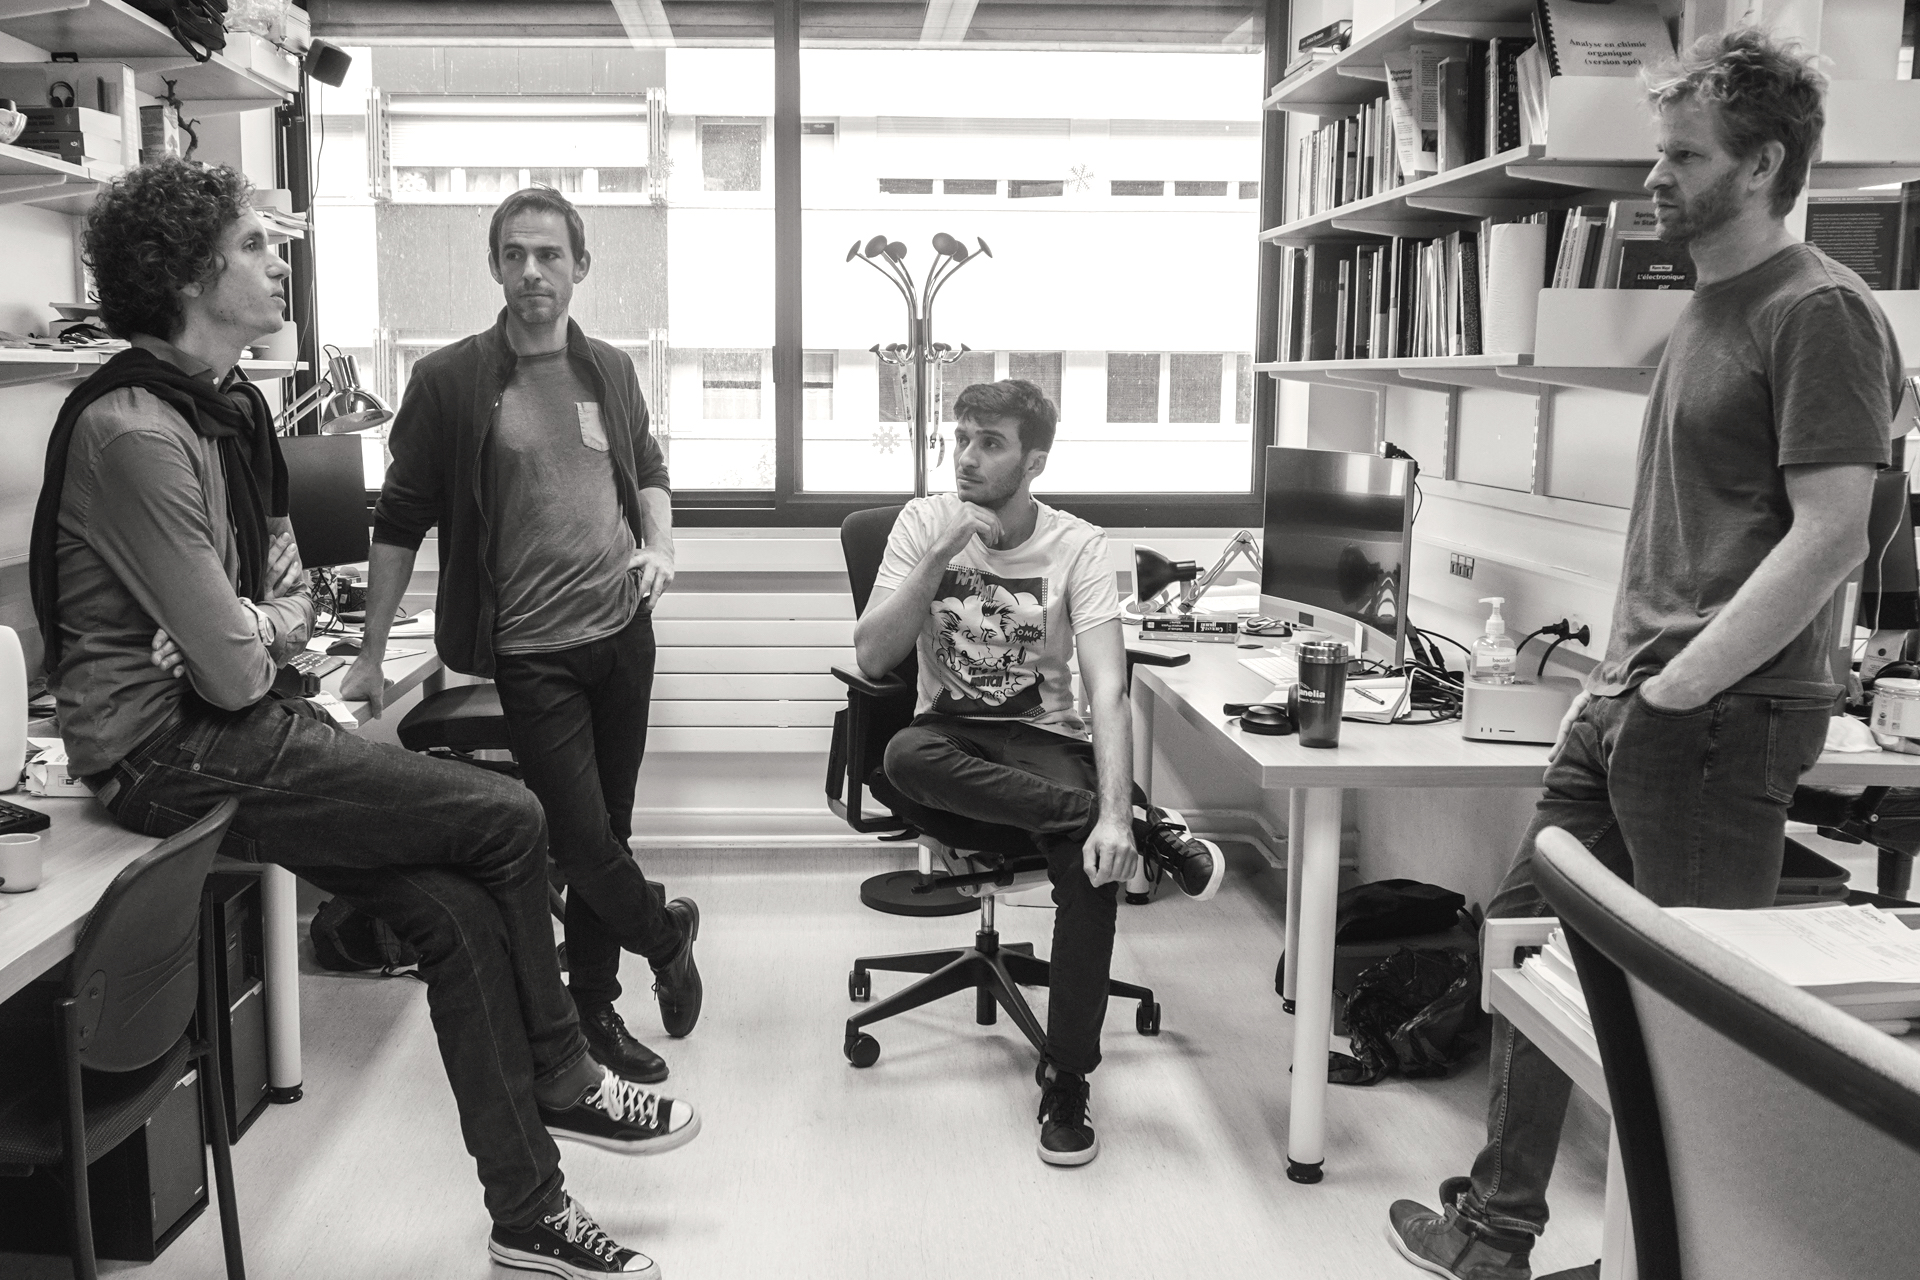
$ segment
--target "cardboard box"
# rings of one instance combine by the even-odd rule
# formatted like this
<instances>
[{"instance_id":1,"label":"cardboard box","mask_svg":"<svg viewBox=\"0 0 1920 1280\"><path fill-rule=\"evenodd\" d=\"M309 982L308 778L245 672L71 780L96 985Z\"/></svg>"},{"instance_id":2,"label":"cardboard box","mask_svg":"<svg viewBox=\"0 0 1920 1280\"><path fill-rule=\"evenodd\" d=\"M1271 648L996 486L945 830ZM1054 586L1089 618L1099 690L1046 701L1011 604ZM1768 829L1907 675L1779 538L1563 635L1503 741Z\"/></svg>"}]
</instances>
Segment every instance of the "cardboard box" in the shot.
<instances>
[{"instance_id":1,"label":"cardboard box","mask_svg":"<svg viewBox=\"0 0 1920 1280\"><path fill-rule=\"evenodd\" d=\"M141 124L138 156L142 164L165 157L179 157L182 153L177 111L170 104L139 107L139 115Z\"/></svg>"}]
</instances>

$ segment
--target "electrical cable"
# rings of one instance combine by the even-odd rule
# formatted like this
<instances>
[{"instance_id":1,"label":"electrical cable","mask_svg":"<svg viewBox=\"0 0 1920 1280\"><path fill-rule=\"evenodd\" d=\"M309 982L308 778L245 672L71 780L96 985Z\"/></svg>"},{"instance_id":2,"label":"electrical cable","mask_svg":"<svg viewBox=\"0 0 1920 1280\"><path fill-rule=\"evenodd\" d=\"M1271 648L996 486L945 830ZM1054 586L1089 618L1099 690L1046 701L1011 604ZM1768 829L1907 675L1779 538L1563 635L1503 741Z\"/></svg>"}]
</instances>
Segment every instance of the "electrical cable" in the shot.
<instances>
[{"instance_id":1,"label":"electrical cable","mask_svg":"<svg viewBox=\"0 0 1920 1280\"><path fill-rule=\"evenodd\" d=\"M1536 673L1536 678L1542 678L1548 661L1557 648L1571 638L1570 636L1563 635L1556 638L1546 649L1542 655Z\"/></svg>"}]
</instances>

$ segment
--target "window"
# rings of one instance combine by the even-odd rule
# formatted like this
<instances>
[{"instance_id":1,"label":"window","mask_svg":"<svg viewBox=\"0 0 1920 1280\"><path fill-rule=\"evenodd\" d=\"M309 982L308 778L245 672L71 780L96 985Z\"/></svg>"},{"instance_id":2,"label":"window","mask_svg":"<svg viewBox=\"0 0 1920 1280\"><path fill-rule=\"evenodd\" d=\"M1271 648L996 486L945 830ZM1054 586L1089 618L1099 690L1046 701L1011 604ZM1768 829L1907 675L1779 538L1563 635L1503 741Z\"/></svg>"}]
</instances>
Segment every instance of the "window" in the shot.
<instances>
[{"instance_id":1,"label":"window","mask_svg":"<svg viewBox=\"0 0 1920 1280\"><path fill-rule=\"evenodd\" d=\"M1222 355L1175 353L1169 358L1169 423L1218 423L1221 419L1223 360Z\"/></svg>"},{"instance_id":2,"label":"window","mask_svg":"<svg viewBox=\"0 0 1920 1280\"><path fill-rule=\"evenodd\" d=\"M940 371L941 386L940 421L949 425L957 420L954 408L958 396L970 385L996 382L994 356L991 352L970 351L955 361L942 367Z\"/></svg>"},{"instance_id":3,"label":"window","mask_svg":"<svg viewBox=\"0 0 1920 1280\"><path fill-rule=\"evenodd\" d=\"M877 385L878 420L883 423L907 423L911 421L911 391L905 367L884 362L875 357Z\"/></svg>"},{"instance_id":4,"label":"window","mask_svg":"<svg viewBox=\"0 0 1920 1280\"><path fill-rule=\"evenodd\" d=\"M700 127L702 173L706 191L756 192L761 191L763 126L760 121L747 123L702 123Z\"/></svg>"},{"instance_id":5,"label":"window","mask_svg":"<svg viewBox=\"0 0 1920 1280\"><path fill-rule=\"evenodd\" d=\"M567 194L578 194L584 189L582 184L583 170L576 168L537 168L529 170L529 184L541 186Z\"/></svg>"},{"instance_id":6,"label":"window","mask_svg":"<svg viewBox=\"0 0 1920 1280\"><path fill-rule=\"evenodd\" d=\"M1062 401L1062 353L1025 353L1017 352L1009 355L1007 376L1012 379L1024 380L1035 384L1054 405L1057 412L1064 414L1065 410Z\"/></svg>"},{"instance_id":7,"label":"window","mask_svg":"<svg viewBox=\"0 0 1920 1280\"><path fill-rule=\"evenodd\" d=\"M596 177L594 192L604 194L638 194L647 192L648 170L643 167L601 167L594 171Z\"/></svg>"},{"instance_id":8,"label":"window","mask_svg":"<svg viewBox=\"0 0 1920 1280\"><path fill-rule=\"evenodd\" d=\"M1253 200L1258 199L1260 190L1260 183L1256 181L1238 183L1238 197L1243 200Z\"/></svg>"},{"instance_id":9,"label":"window","mask_svg":"<svg viewBox=\"0 0 1920 1280\"><path fill-rule=\"evenodd\" d=\"M998 192L998 179L946 179L943 183L944 194L951 196L996 196Z\"/></svg>"},{"instance_id":10,"label":"window","mask_svg":"<svg viewBox=\"0 0 1920 1280\"><path fill-rule=\"evenodd\" d=\"M762 353L757 351L709 351L700 354L703 417L708 420L756 420L761 418Z\"/></svg>"},{"instance_id":11,"label":"window","mask_svg":"<svg viewBox=\"0 0 1920 1280\"><path fill-rule=\"evenodd\" d=\"M1234 356L1236 365L1235 424L1249 424L1252 419L1254 376L1254 359L1250 353L1241 353Z\"/></svg>"},{"instance_id":12,"label":"window","mask_svg":"<svg viewBox=\"0 0 1920 1280\"><path fill-rule=\"evenodd\" d=\"M451 192L453 188L453 169L445 167L407 167L394 169L394 188L397 193L408 194L431 192Z\"/></svg>"},{"instance_id":13,"label":"window","mask_svg":"<svg viewBox=\"0 0 1920 1280\"><path fill-rule=\"evenodd\" d=\"M520 170L505 168L469 168L464 169L465 179L464 190L468 192L505 195L520 188Z\"/></svg>"},{"instance_id":14,"label":"window","mask_svg":"<svg viewBox=\"0 0 1920 1280\"><path fill-rule=\"evenodd\" d=\"M1148 196L1159 197L1165 195L1165 182L1161 180L1113 180L1110 185L1112 195L1117 197L1124 196Z\"/></svg>"},{"instance_id":15,"label":"window","mask_svg":"<svg viewBox=\"0 0 1920 1280\"><path fill-rule=\"evenodd\" d=\"M833 393L837 353L831 352L808 351L803 354L803 418L812 421L827 421L833 418Z\"/></svg>"},{"instance_id":16,"label":"window","mask_svg":"<svg viewBox=\"0 0 1920 1280\"><path fill-rule=\"evenodd\" d=\"M1158 423L1160 419L1159 405L1160 357L1158 353L1111 353L1106 356L1107 423Z\"/></svg>"},{"instance_id":17,"label":"window","mask_svg":"<svg viewBox=\"0 0 1920 1280\"><path fill-rule=\"evenodd\" d=\"M1058 197L1064 194L1064 180L1008 180L1008 198Z\"/></svg>"},{"instance_id":18,"label":"window","mask_svg":"<svg viewBox=\"0 0 1920 1280\"><path fill-rule=\"evenodd\" d=\"M934 190L934 179L880 178L879 187L882 194L905 195L932 195Z\"/></svg>"},{"instance_id":19,"label":"window","mask_svg":"<svg viewBox=\"0 0 1920 1280\"><path fill-rule=\"evenodd\" d=\"M1225 197L1228 193L1228 183L1223 181L1176 181L1174 185L1176 197Z\"/></svg>"}]
</instances>

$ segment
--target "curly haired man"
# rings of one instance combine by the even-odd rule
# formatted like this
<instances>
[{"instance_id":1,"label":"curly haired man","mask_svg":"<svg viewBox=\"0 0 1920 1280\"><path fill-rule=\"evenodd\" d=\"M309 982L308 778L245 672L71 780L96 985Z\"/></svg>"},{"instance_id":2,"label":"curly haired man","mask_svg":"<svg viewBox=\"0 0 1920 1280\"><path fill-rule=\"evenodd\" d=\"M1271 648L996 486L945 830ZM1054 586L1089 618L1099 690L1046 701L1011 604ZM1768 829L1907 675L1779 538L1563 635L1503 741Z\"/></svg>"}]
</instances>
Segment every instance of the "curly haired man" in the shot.
<instances>
[{"instance_id":1,"label":"curly haired man","mask_svg":"<svg viewBox=\"0 0 1920 1280\"><path fill-rule=\"evenodd\" d=\"M539 804L522 788L490 773L369 743L336 727L312 705L271 694L276 667L305 642L313 610L286 516L286 474L266 403L236 366L245 347L282 327L288 273L238 173L168 159L132 170L97 200L84 237L105 324L131 343L70 395L52 433L32 537L31 582L52 690L74 769L122 826L159 837L176 832L227 796L241 801L224 852L280 865L383 919L420 952L433 1026L494 1225L488 1251L498 1264L573 1277L661 1274L650 1258L613 1242L563 1187L556 1137L631 1155L673 1148L693 1138L699 1122L688 1106L621 1079L592 1058L558 971L546 906L546 833Z\"/></svg>"}]
</instances>

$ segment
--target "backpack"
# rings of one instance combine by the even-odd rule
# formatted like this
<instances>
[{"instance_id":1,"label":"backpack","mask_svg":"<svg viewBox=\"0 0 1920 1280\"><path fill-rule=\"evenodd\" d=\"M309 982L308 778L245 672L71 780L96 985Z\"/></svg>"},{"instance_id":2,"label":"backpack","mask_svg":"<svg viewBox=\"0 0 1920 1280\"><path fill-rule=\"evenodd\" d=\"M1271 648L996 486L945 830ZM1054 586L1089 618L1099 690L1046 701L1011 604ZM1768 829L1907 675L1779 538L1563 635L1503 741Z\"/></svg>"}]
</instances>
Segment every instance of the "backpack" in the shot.
<instances>
[{"instance_id":1,"label":"backpack","mask_svg":"<svg viewBox=\"0 0 1920 1280\"><path fill-rule=\"evenodd\" d=\"M419 964L419 954L383 921L337 898L321 903L309 928L316 962L325 969L338 972L356 972L378 969L389 976Z\"/></svg>"},{"instance_id":2,"label":"backpack","mask_svg":"<svg viewBox=\"0 0 1920 1280\"><path fill-rule=\"evenodd\" d=\"M214 53L225 49L227 0L128 0L132 6L163 24L187 52L198 62L207 62Z\"/></svg>"}]
</instances>

